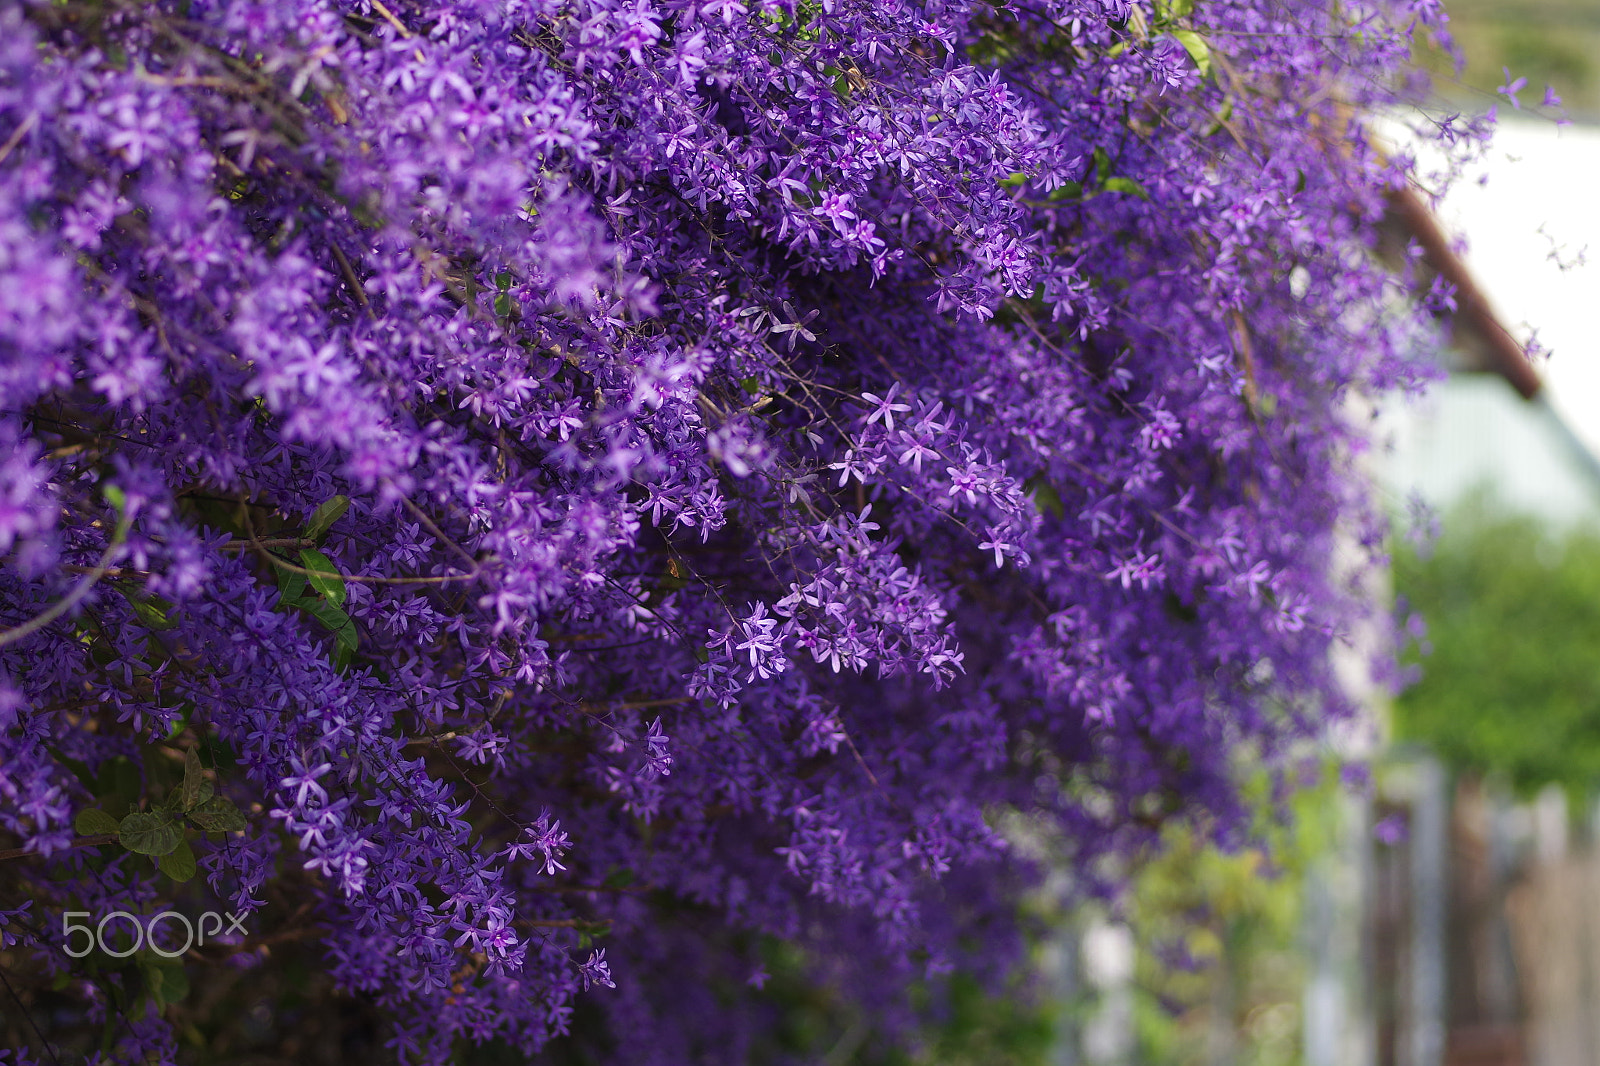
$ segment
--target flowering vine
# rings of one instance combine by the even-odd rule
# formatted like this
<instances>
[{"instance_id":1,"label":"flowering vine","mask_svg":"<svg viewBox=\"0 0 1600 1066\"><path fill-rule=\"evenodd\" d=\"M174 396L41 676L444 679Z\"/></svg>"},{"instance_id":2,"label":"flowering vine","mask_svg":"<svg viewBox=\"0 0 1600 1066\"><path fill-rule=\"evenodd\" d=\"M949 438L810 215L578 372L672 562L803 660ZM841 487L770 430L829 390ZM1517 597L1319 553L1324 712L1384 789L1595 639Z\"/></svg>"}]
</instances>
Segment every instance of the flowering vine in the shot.
<instances>
[{"instance_id":1,"label":"flowering vine","mask_svg":"<svg viewBox=\"0 0 1600 1066\"><path fill-rule=\"evenodd\" d=\"M498 1039L532 1054L569 1030L580 994L605 1015L611 1047L632 1062L745 1061L763 1037L765 968L747 933L785 938L884 1013L917 974L1002 968L1018 945L1013 902L1039 873L997 830L996 812L1022 809L1052 825L1082 868L1155 839L1163 819L1198 815L1222 837L1244 831L1229 753L1250 745L1273 759L1346 708L1328 662L1363 610L1359 576L1333 564L1337 527L1378 544L1344 397L1425 378L1414 352L1429 329L1369 254L1386 189L1413 177L1367 137L1360 115L1417 99L1404 70L1411 35L1442 24L1435 4L1239 0L151 0L18 0L0 7L0 824L24 856L6 864L5 943L77 989L118 1061L173 1061L167 1002L119 971L89 975L63 952L54 910L139 910L176 891L152 853L82 845L76 817L143 818L182 842L209 894L268 923L279 901L319 932L322 962L339 986L378 1005L401 1060L445 1062L455 1041ZM168 795L204 781L240 822L188 824Z\"/></svg>"}]
</instances>

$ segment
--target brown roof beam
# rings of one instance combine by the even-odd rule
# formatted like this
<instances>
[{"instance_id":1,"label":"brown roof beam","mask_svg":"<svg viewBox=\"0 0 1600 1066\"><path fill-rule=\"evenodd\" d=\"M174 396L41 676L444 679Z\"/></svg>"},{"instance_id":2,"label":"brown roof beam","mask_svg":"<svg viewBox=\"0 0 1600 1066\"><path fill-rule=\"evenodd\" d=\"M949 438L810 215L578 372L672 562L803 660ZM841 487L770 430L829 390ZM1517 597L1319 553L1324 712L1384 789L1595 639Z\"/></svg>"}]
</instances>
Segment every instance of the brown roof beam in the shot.
<instances>
[{"instance_id":1,"label":"brown roof beam","mask_svg":"<svg viewBox=\"0 0 1600 1066\"><path fill-rule=\"evenodd\" d=\"M1455 289L1456 312L1452 317L1452 329L1460 346L1462 331L1471 333L1490 363L1486 368L1501 375L1525 399L1531 400L1541 392L1542 381L1522 345L1499 320L1460 257L1456 254L1434 215L1423 203L1414 189L1409 187L1388 192L1389 207L1395 219L1420 245L1430 266Z\"/></svg>"}]
</instances>

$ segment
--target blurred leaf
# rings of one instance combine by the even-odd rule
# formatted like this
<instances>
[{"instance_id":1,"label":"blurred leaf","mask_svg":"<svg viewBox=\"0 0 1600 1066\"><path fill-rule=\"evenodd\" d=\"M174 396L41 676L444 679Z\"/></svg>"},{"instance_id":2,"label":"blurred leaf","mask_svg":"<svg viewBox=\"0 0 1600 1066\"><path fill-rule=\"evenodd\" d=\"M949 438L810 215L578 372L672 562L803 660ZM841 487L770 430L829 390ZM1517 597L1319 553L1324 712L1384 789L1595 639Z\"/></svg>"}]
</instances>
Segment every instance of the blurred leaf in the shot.
<instances>
[{"instance_id":1,"label":"blurred leaf","mask_svg":"<svg viewBox=\"0 0 1600 1066\"><path fill-rule=\"evenodd\" d=\"M1106 179L1103 186L1106 191L1122 192L1136 196L1141 199L1148 200L1149 195L1142 185L1133 179L1122 177L1111 177Z\"/></svg>"},{"instance_id":2,"label":"blurred leaf","mask_svg":"<svg viewBox=\"0 0 1600 1066\"><path fill-rule=\"evenodd\" d=\"M119 584L116 586L144 626L153 630L168 630L176 627L178 623L171 616L174 605L163 599L145 594L139 590Z\"/></svg>"},{"instance_id":3,"label":"blurred leaf","mask_svg":"<svg viewBox=\"0 0 1600 1066\"><path fill-rule=\"evenodd\" d=\"M141 953L139 969L146 991L154 1001L158 1011L164 1011L167 1006L180 1002L189 995L190 986L182 965L176 960L160 960L159 955Z\"/></svg>"},{"instance_id":4,"label":"blurred leaf","mask_svg":"<svg viewBox=\"0 0 1600 1066\"><path fill-rule=\"evenodd\" d=\"M79 812L74 821L74 828L77 834L83 836L114 835L119 833L120 827L118 821L105 811L97 808L90 808Z\"/></svg>"},{"instance_id":5,"label":"blurred leaf","mask_svg":"<svg viewBox=\"0 0 1600 1066\"><path fill-rule=\"evenodd\" d=\"M1104 148L1096 147L1093 152L1093 160L1095 171L1095 177L1098 182L1104 183L1111 176L1112 160Z\"/></svg>"},{"instance_id":6,"label":"blurred leaf","mask_svg":"<svg viewBox=\"0 0 1600 1066\"><path fill-rule=\"evenodd\" d=\"M1212 64L1209 47L1204 37L1194 31L1184 29L1173 31L1172 35L1184 48L1196 65L1202 77L1207 77L1211 74Z\"/></svg>"},{"instance_id":7,"label":"blurred leaf","mask_svg":"<svg viewBox=\"0 0 1600 1066\"><path fill-rule=\"evenodd\" d=\"M1057 490L1041 473L1027 479L1024 485L1024 492L1032 497L1036 508L1042 514L1051 514L1058 518L1063 517L1065 513L1064 505Z\"/></svg>"},{"instance_id":8,"label":"blurred leaf","mask_svg":"<svg viewBox=\"0 0 1600 1066\"><path fill-rule=\"evenodd\" d=\"M1503 514L1488 499L1470 501L1444 517L1442 535L1428 552L1404 540L1396 544L1394 570L1395 591L1427 627L1405 659L1421 676L1395 703L1397 736L1426 743L1456 770L1503 775L1518 789L1528 794L1549 783L1587 790L1600 780L1600 535L1582 528L1563 533L1533 519Z\"/></svg>"},{"instance_id":9,"label":"blurred leaf","mask_svg":"<svg viewBox=\"0 0 1600 1066\"><path fill-rule=\"evenodd\" d=\"M633 870L626 868L619 868L608 873L601 883L605 888L623 888L632 885L636 880L636 875Z\"/></svg>"}]
</instances>

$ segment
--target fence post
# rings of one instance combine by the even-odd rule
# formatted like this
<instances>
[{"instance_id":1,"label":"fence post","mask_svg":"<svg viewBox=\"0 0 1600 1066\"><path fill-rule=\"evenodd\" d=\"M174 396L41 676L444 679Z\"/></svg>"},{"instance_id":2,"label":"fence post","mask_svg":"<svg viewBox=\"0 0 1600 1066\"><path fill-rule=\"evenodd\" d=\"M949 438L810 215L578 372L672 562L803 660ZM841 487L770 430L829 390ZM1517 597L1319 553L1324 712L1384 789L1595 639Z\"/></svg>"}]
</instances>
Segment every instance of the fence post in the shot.
<instances>
[{"instance_id":1,"label":"fence post","mask_svg":"<svg viewBox=\"0 0 1600 1066\"><path fill-rule=\"evenodd\" d=\"M1446 781L1443 769L1435 757L1427 754L1417 759L1410 839L1412 916L1406 1041L1403 1046L1403 1066L1442 1066L1446 1033L1445 942L1446 909L1448 905L1447 858L1448 832Z\"/></svg>"}]
</instances>

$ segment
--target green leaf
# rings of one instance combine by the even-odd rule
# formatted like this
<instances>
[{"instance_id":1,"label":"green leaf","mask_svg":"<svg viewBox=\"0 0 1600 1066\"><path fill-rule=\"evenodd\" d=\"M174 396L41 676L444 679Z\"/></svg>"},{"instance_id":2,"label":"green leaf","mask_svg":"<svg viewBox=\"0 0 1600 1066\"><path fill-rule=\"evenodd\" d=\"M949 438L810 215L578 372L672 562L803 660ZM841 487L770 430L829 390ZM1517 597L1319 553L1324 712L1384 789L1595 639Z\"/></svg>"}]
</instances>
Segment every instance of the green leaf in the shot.
<instances>
[{"instance_id":1,"label":"green leaf","mask_svg":"<svg viewBox=\"0 0 1600 1066\"><path fill-rule=\"evenodd\" d=\"M1118 176L1109 178L1104 183L1104 189L1108 191L1121 192L1134 195L1141 199L1148 200L1149 196L1143 186L1133 179Z\"/></svg>"},{"instance_id":2,"label":"green leaf","mask_svg":"<svg viewBox=\"0 0 1600 1066\"><path fill-rule=\"evenodd\" d=\"M213 796L194 809L187 812L188 819L199 828L208 832L218 832L241 831L247 827L245 816L232 802L221 796Z\"/></svg>"},{"instance_id":3,"label":"green leaf","mask_svg":"<svg viewBox=\"0 0 1600 1066\"><path fill-rule=\"evenodd\" d=\"M319 543L334 523L345 514L351 504L349 498L341 494L333 496L318 507L309 520L303 532L305 538Z\"/></svg>"},{"instance_id":4,"label":"green leaf","mask_svg":"<svg viewBox=\"0 0 1600 1066\"><path fill-rule=\"evenodd\" d=\"M1191 30L1174 30L1172 35L1185 49L1196 65L1202 77L1210 76L1212 64L1209 47L1203 36Z\"/></svg>"},{"instance_id":5,"label":"green leaf","mask_svg":"<svg viewBox=\"0 0 1600 1066\"><path fill-rule=\"evenodd\" d=\"M115 485L105 485L102 490L103 496L114 508L120 517L126 512L126 496L123 490Z\"/></svg>"},{"instance_id":6,"label":"green leaf","mask_svg":"<svg viewBox=\"0 0 1600 1066\"><path fill-rule=\"evenodd\" d=\"M75 831L82 836L94 836L119 833L119 824L109 813L97 808L90 808L79 812L74 821Z\"/></svg>"},{"instance_id":7,"label":"green leaf","mask_svg":"<svg viewBox=\"0 0 1600 1066\"><path fill-rule=\"evenodd\" d=\"M334 634L340 647L352 654L359 648L359 636L353 622L347 620L344 625L337 629Z\"/></svg>"},{"instance_id":8,"label":"green leaf","mask_svg":"<svg viewBox=\"0 0 1600 1066\"><path fill-rule=\"evenodd\" d=\"M136 853L160 857L173 851L183 842L182 829L170 813L160 811L136 812L125 816L120 824L119 837L123 846Z\"/></svg>"},{"instance_id":9,"label":"green leaf","mask_svg":"<svg viewBox=\"0 0 1600 1066\"><path fill-rule=\"evenodd\" d=\"M353 622L347 614L337 607L325 602L306 600L296 605L315 618L334 634L340 645L348 647L353 653L359 645L358 635Z\"/></svg>"},{"instance_id":10,"label":"green leaf","mask_svg":"<svg viewBox=\"0 0 1600 1066\"><path fill-rule=\"evenodd\" d=\"M336 608L342 606L346 597L346 588L345 581L331 561L319 551L312 549L300 549L299 554L302 565L306 570L311 571L306 577L311 586Z\"/></svg>"},{"instance_id":11,"label":"green leaf","mask_svg":"<svg viewBox=\"0 0 1600 1066\"><path fill-rule=\"evenodd\" d=\"M1096 180L1103 183L1111 175L1112 162L1110 156L1103 148L1097 147L1093 153L1093 158Z\"/></svg>"},{"instance_id":12,"label":"green leaf","mask_svg":"<svg viewBox=\"0 0 1600 1066\"><path fill-rule=\"evenodd\" d=\"M1027 175L1023 172L1018 171L1012 173L1005 178L999 179L998 184L1009 189L1016 189L1022 187L1027 181Z\"/></svg>"},{"instance_id":13,"label":"green leaf","mask_svg":"<svg viewBox=\"0 0 1600 1066\"><path fill-rule=\"evenodd\" d=\"M280 603L285 606L298 606L306 593L307 585L306 576L298 572L279 568L276 575L280 594Z\"/></svg>"},{"instance_id":14,"label":"green leaf","mask_svg":"<svg viewBox=\"0 0 1600 1066\"><path fill-rule=\"evenodd\" d=\"M192 810L211 797L214 791L214 787L211 781L205 777L198 753L192 749L185 753L185 771L181 791L181 809L186 812Z\"/></svg>"},{"instance_id":15,"label":"green leaf","mask_svg":"<svg viewBox=\"0 0 1600 1066\"><path fill-rule=\"evenodd\" d=\"M179 845L175 849L160 857L158 863L160 870L175 881L185 882L193 878L197 868L195 858L188 842L180 839Z\"/></svg>"},{"instance_id":16,"label":"green leaf","mask_svg":"<svg viewBox=\"0 0 1600 1066\"><path fill-rule=\"evenodd\" d=\"M158 597L146 595L135 589L118 585L118 590L129 604L142 624L151 630L164 630L173 629L178 623L169 615L175 605Z\"/></svg>"},{"instance_id":17,"label":"green leaf","mask_svg":"<svg viewBox=\"0 0 1600 1066\"><path fill-rule=\"evenodd\" d=\"M1024 491L1032 497L1038 511L1043 514L1053 514L1057 519L1064 516L1064 506L1057 489L1040 473L1028 479L1024 484Z\"/></svg>"},{"instance_id":18,"label":"green leaf","mask_svg":"<svg viewBox=\"0 0 1600 1066\"><path fill-rule=\"evenodd\" d=\"M158 963L142 955L140 961L140 970L146 990L156 1004L158 1011L164 1011L167 1006L180 1002L189 994L190 986L182 966L175 962L168 964Z\"/></svg>"},{"instance_id":19,"label":"green leaf","mask_svg":"<svg viewBox=\"0 0 1600 1066\"><path fill-rule=\"evenodd\" d=\"M622 888L632 885L636 879L634 871L628 868L619 868L610 872L602 881L602 886L608 888Z\"/></svg>"},{"instance_id":20,"label":"green leaf","mask_svg":"<svg viewBox=\"0 0 1600 1066\"><path fill-rule=\"evenodd\" d=\"M1214 123L1207 131L1205 136L1209 137L1213 136L1224 128L1224 124L1230 119L1233 113L1234 105L1232 97L1228 97L1223 100L1223 105L1216 114Z\"/></svg>"}]
</instances>

